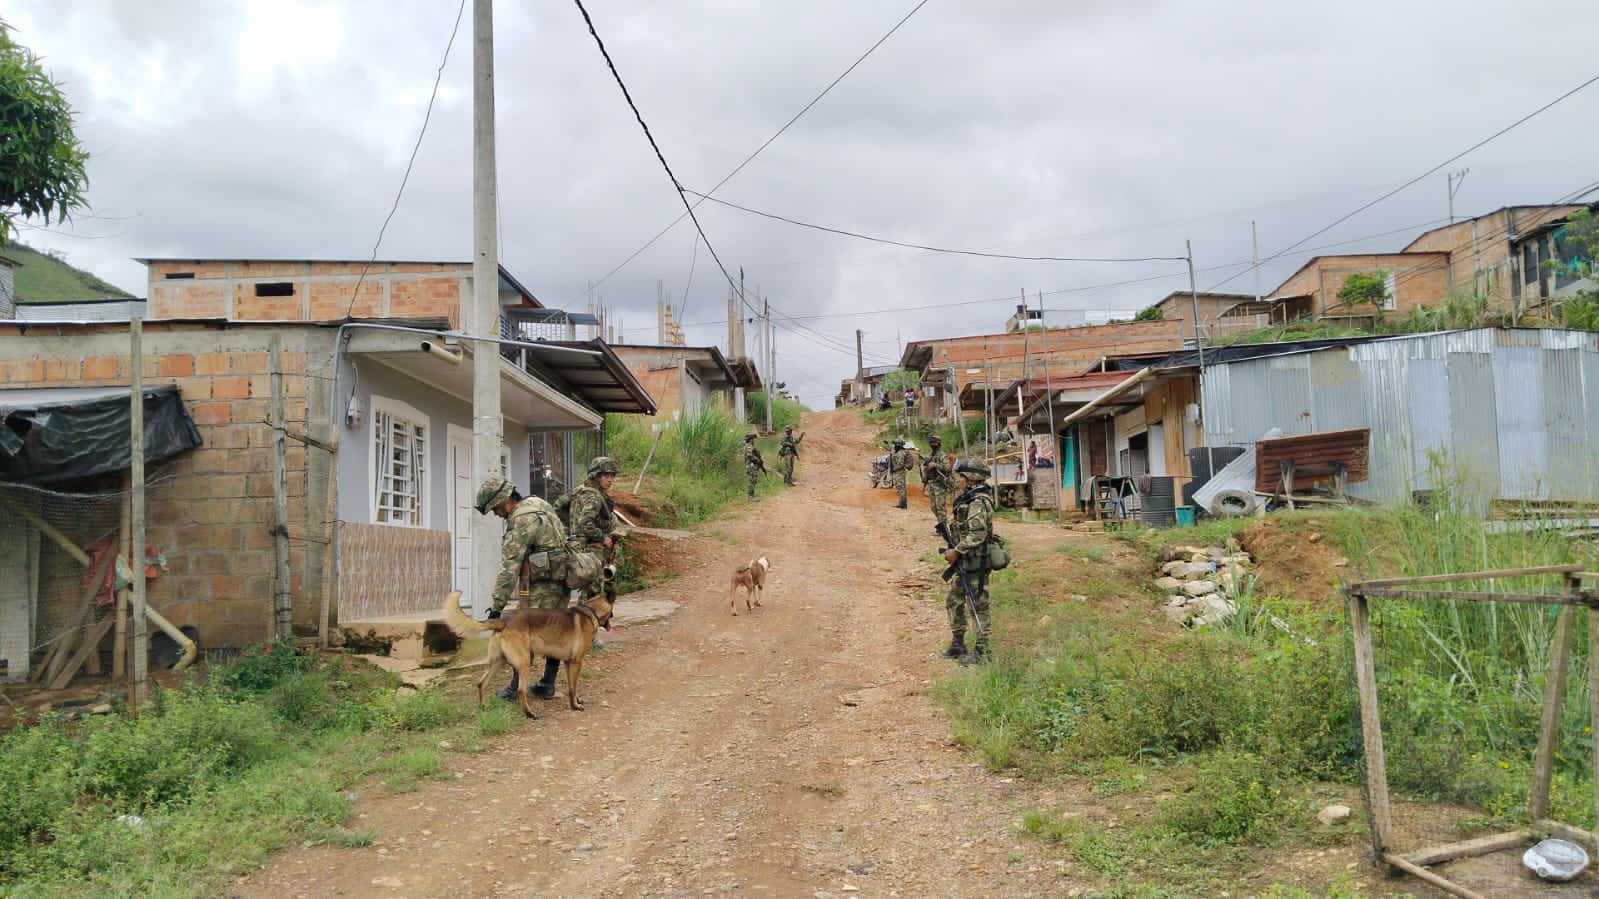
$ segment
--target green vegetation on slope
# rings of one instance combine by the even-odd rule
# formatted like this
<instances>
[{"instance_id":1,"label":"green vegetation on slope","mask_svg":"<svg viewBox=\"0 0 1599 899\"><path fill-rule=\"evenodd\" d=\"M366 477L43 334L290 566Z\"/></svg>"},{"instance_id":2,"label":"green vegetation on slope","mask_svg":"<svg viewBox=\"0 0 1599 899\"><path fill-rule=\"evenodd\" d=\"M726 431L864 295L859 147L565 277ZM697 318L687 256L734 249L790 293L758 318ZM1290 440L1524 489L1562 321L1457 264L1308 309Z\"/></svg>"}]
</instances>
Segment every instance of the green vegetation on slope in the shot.
<instances>
[{"instance_id":1,"label":"green vegetation on slope","mask_svg":"<svg viewBox=\"0 0 1599 899\"><path fill-rule=\"evenodd\" d=\"M129 299L133 296L88 272L77 268L60 259L21 244L11 244L0 248L0 255L20 262L15 271L15 298L20 303L43 303L100 299Z\"/></svg>"}]
</instances>

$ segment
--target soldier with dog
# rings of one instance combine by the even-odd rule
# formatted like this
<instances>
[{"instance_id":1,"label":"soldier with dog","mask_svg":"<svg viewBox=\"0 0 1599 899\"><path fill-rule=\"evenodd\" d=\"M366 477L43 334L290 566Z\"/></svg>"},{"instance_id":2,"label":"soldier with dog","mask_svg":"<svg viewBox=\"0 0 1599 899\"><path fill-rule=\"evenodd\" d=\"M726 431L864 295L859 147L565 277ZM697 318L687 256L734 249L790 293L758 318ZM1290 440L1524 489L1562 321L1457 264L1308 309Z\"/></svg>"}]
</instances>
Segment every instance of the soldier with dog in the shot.
<instances>
[{"instance_id":1,"label":"soldier with dog","mask_svg":"<svg viewBox=\"0 0 1599 899\"><path fill-rule=\"evenodd\" d=\"M489 477L480 487L475 498L475 507L480 514L495 514L507 522L501 550L502 564L493 589L489 619L499 618L512 597L524 568L528 571L523 600L529 607L559 609L567 605L565 578L567 537L557 512L548 502L537 496L523 497L513 484L501 477ZM559 669L559 659L547 659L542 679L530 690L533 694L546 699L555 696L555 682ZM497 694L506 699L518 698L519 677L513 674L512 681Z\"/></svg>"}]
</instances>

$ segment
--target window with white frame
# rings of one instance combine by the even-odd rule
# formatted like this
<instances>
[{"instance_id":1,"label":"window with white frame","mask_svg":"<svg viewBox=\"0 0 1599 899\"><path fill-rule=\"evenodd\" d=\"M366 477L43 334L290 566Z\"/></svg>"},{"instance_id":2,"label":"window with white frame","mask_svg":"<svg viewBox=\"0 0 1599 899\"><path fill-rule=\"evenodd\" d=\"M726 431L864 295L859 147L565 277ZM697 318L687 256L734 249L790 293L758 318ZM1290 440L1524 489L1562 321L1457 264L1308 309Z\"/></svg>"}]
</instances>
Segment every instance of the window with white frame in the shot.
<instances>
[{"instance_id":1,"label":"window with white frame","mask_svg":"<svg viewBox=\"0 0 1599 899\"><path fill-rule=\"evenodd\" d=\"M429 427L428 417L408 405L385 397L373 396L371 401L373 490L372 495L373 522L418 527L425 526L427 470L428 459L426 449Z\"/></svg>"}]
</instances>

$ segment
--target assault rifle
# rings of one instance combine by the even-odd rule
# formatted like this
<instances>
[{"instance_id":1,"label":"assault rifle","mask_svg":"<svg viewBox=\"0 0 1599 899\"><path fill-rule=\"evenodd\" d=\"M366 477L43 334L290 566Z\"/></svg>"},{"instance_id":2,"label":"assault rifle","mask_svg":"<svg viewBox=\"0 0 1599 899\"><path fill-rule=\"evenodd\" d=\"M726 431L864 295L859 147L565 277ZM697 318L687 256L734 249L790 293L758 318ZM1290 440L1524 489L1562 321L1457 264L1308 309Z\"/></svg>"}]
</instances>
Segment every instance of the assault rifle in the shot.
<instances>
[{"instance_id":1,"label":"assault rifle","mask_svg":"<svg viewBox=\"0 0 1599 899\"><path fill-rule=\"evenodd\" d=\"M940 577L946 582L952 577L958 577L973 629L981 637L983 633L983 625L979 617L970 573L964 570L959 556L956 561L950 564ZM986 554L986 542L982 551ZM954 547L945 547L945 552ZM980 572L979 577L983 576Z\"/></svg>"}]
</instances>

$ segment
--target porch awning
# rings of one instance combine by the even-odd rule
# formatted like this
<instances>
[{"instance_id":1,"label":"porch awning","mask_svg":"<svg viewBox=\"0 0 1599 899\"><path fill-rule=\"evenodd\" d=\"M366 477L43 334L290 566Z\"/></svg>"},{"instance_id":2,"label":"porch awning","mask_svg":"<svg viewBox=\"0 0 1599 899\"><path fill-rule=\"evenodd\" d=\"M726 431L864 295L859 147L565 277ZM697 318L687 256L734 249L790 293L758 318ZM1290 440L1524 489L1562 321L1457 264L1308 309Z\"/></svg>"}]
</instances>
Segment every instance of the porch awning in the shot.
<instances>
[{"instance_id":1,"label":"porch awning","mask_svg":"<svg viewBox=\"0 0 1599 899\"><path fill-rule=\"evenodd\" d=\"M131 405L129 387L94 388L0 389L0 481L27 484L49 483L128 469L131 461ZM144 455L147 462L160 460L201 445L201 436L183 404L178 387L168 384L144 389Z\"/></svg>"}]
</instances>

